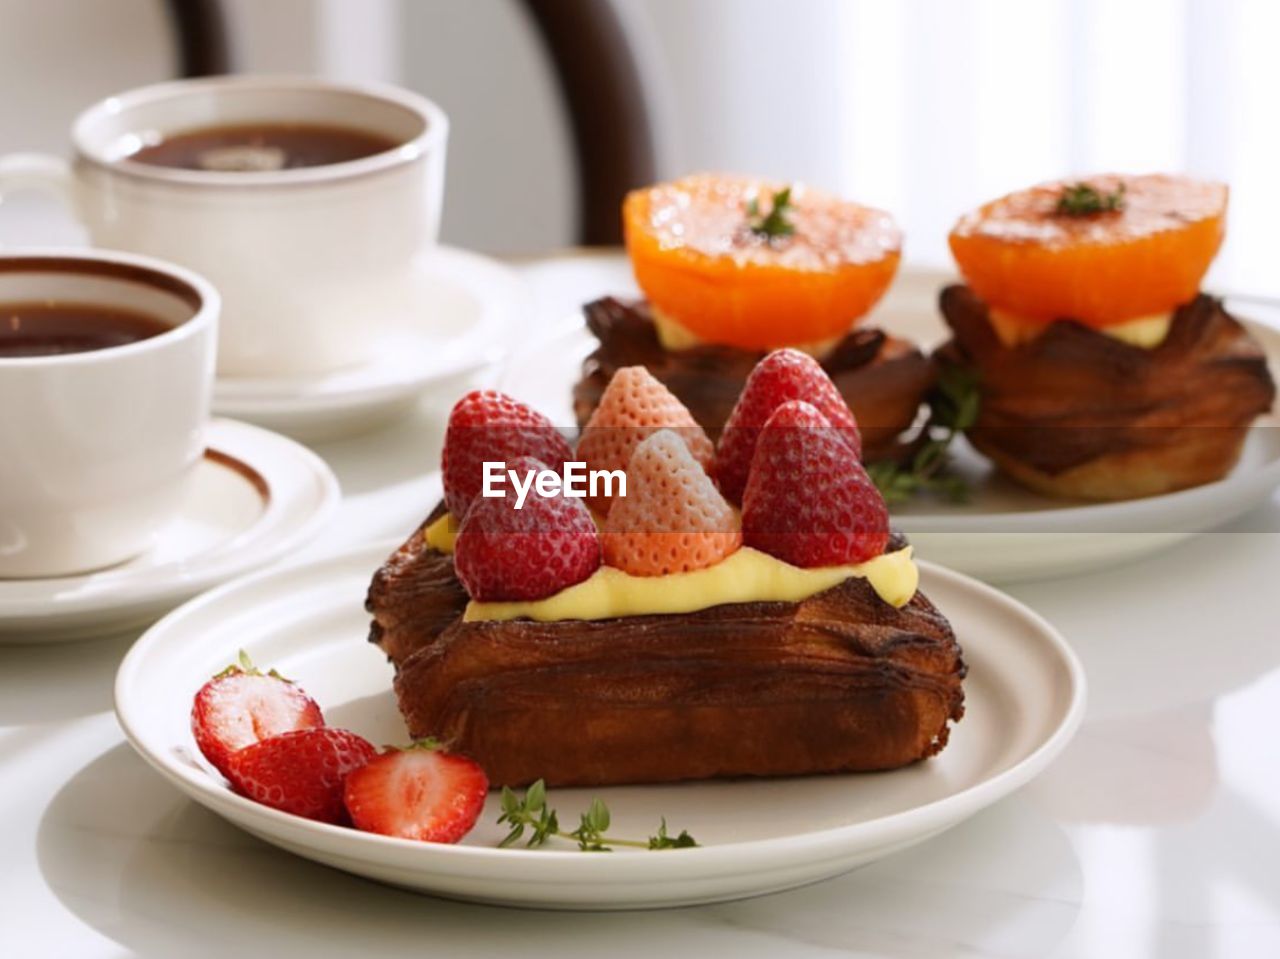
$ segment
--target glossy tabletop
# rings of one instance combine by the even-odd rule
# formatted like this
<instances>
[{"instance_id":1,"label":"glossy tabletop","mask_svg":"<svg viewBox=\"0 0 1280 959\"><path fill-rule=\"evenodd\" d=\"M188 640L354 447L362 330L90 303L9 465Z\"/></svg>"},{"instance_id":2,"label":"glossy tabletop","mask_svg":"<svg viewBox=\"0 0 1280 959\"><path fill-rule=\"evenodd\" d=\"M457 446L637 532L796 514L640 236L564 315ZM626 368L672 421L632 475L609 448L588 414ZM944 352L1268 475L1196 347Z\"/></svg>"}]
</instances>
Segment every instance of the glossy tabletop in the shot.
<instances>
[{"instance_id":1,"label":"glossy tabletop","mask_svg":"<svg viewBox=\"0 0 1280 959\"><path fill-rule=\"evenodd\" d=\"M791 892L730 904L651 913L581 914L522 912L435 900L387 888L303 861L259 842L181 797L125 746L110 708L113 672L132 634L66 646L0 648L0 956L93 959L129 956L525 956L578 957L676 955L775 956L1232 957L1280 955L1280 751L1274 725L1280 717L1280 501L1275 499L1225 530L1199 536L1142 564L1009 589L1057 625L1078 650L1090 677L1089 716L1074 743L1040 780L947 834L844 877ZM407 532L434 503L440 424L453 396L428 397L411 417L379 432L317 448L340 477L346 499L338 519L307 556ZM565 324L583 299L629 287L626 267L617 257L583 254L520 263L537 299L529 327Z\"/></svg>"}]
</instances>

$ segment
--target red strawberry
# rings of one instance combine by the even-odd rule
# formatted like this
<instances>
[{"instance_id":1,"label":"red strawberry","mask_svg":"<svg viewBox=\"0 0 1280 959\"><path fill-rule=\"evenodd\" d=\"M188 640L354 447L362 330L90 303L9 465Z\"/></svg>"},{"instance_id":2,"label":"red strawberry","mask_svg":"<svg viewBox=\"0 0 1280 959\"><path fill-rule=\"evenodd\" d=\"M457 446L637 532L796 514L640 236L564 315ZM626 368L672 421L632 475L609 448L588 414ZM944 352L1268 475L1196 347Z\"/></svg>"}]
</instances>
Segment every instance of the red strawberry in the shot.
<instances>
[{"instance_id":1,"label":"red strawberry","mask_svg":"<svg viewBox=\"0 0 1280 959\"><path fill-rule=\"evenodd\" d=\"M291 731L262 740L233 753L228 763L227 776L235 788L250 799L273 808L322 822L337 823L343 819L343 787L348 774L366 764L376 756L376 749L363 738L344 730L329 728L314 728Z\"/></svg>"},{"instance_id":2,"label":"red strawberry","mask_svg":"<svg viewBox=\"0 0 1280 959\"><path fill-rule=\"evenodd\" d=\"M742 518L744 543L799 567L815 567L859 563L884 553L889 537L888 513L883 499L844 437L809 403L791 400L778 407L760 432L746 488Z\"/></svg>"},{"instance_id":3,"label":"red strawberry","mask_svg":"<svg viewBox=\"0 0 1280 959\"><path fill-rule=\"evenodd\" d=\"M388 750L347 777L344 793L345 805L354 825L361 830L396 837L443 843L456 843L473 827L483 808L488 787L487 777L478 765L467 757L442 751L429 740L408 748Z\"/></svg>"},{"instance_id":4,"label":"red strawberry","mask_svg":"<svg viewBox=\"0 0 1280 959\"><path fill-rule=\"evenodd\" d=\"M705 469L710 470L715 451L710 440L683 404L641 365L617 370L602 396L599 404L583 430L576 449L577 459L585 463L588 470L626 470L635 449L649 436L659 429L671 429L678 433L694 457ZM596 497L589 504L599 512L607 513L613 504L612 498Z\"/></svg>"},{"instance_id":5,"label":"red strawberry","mask_svg":"<svg viewBox=\"0 0 1280 959\"><path fill-rule=\"evenodd\" d=\"M546 417L513 398L492 390L468 392L453 408L448 421L442 457L443 481L446 505L450 513L460 522L483 487L483 462L508 462L524 455L536 457L559 472L565 460L572 458L572 451L568 443Z\"/></svg>"},{"instance_id":6,"label":"red strawberry","mask_svg":"<svg viewBox=\"0 0 1280 959\"><path fill-rule=\"evenodd\" d=\"M233 753L263 739L289 731L324 726L324 720L319 706L300 688L274 671L264 674L254 667L246 654L241 652L239 666L230 666L204 685L196 694L191 715L192 730L197 746L208 761L224 775L228 775L228 762Z\"/></svg>"},{"instance_id":7,"label":"red strawberry","mask_svg":"<svg viewBox=\"0 0 1280 959\"><path fill-rule=\"evenodd\" d=\"M742 539L737 517L680 438L671 430L660 430L643 441L636 449L627 471L627 496L618 498L607 518L601 537L605 562L634 575L656 576L713 566L740 547Z\"/></svg>"},{"instance_id":8,"label":"red strawberry","mask_svg":"<svg viewBox=\"0 0 1280 959\"><path fill-rule=\"evenodd\" d=\"M515 509L516 495L508 482L504 498L477 497L461 523L455 544L454 559L456 574L474 601L536 600L546 598L589 577L600 564L599 534L589 512L581 500L562 496L543 497L531 486L521 509ZM519 475L547 468L545 464L527 455L506 464Z\"/></svg>"},{"instance_id":9,"label":"red strawberry","mask_svg":"<svg viewBox=\"0 0 1280 959\"><path fill-rule=\"evenodd\" d=\"M772 351L758 363L749 376L721 436L715 462L715 476L723 493L733 503L742 503L755 446L761 429L777 408L788 401L801 400L810 404L847 440L857 458L861 458L861 440L856 420L839 392L819 363L812 356L790 348Z\"/></svg>"}]
</instances>

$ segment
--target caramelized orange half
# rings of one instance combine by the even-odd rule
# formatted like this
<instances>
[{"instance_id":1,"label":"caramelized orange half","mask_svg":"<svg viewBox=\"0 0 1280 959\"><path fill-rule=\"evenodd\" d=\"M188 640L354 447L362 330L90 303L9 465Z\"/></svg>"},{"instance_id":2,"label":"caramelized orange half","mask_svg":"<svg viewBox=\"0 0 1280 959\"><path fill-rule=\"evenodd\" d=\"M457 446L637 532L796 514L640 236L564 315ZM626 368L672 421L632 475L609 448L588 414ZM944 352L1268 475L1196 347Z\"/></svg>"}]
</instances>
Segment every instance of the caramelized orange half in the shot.
<instances>
[{"instance_id":1,"label":"caramelized orange half","mask_svg":"<svg viewBox=\"0 0 1280 959\"><path fill-rule=\"evenodd\" d=\"M790 203L781 212L782 230L762 230L776 195L788 185L758 179L703 174L629 193L623 205L624 231L637 282L654 307L705 342L755 349L817 343L844 335L883 295L898 266L901 235L890 215L799 185L791 186Z\"/></svg>"},{"instance_id":2,"label":"caramelized orange half","mask_svg":"<svg viewBox=\"0 0 1280 959\"><path fill-rule=\"evenodd\" d=\"M1175 175L1156 174L1143 176L1104 175L1044 184L1003 197L961 217L950 235L950 247L966 283L988 304L1029 320L1075 319L1093 326L1106 326L1167 311L1192 300L1223 239L1228 189L1223 185ZM1101 204L1069 202L1080 197L1082 183ZM1062 210L1064 195L1075 213ZM1100 204L1103 210L1087 212Z\"/></svg>"}]
</instances>

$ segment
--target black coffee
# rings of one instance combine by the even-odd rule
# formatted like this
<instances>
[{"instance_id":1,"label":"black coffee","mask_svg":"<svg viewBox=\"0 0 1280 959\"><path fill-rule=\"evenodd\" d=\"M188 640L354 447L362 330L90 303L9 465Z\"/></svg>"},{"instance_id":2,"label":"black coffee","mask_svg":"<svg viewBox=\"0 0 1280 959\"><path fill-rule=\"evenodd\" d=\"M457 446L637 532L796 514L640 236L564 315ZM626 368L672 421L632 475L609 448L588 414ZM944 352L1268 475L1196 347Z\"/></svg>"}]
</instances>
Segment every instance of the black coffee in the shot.
<instances>
[{"instance_id":1,"label":"black coffee","mask_svg":"<svg viewBox=\"0 0 1280 959\"><path fill-rule=\"evenodd\" d=\"M22 303L0 303L0 358L46 356L99 350L128 344L162 334L173 327L150 315L115 307L90 304L42 301Z\"/></svg>"},{"instance_id":2,"label":"black coffee","mask_svg":"<svg viewBox=\"0 0 1280 959\"><path fill-rule=\"evenodd\" d=\"M368 131L339 126L308 124L270 123L208 127L172 134L160 142L133 153L127 158L137 162L166 167L215 172L258 172L319 166L360 159L393 149L399 145L397 141Z\"/></svg>"}]
</instances>

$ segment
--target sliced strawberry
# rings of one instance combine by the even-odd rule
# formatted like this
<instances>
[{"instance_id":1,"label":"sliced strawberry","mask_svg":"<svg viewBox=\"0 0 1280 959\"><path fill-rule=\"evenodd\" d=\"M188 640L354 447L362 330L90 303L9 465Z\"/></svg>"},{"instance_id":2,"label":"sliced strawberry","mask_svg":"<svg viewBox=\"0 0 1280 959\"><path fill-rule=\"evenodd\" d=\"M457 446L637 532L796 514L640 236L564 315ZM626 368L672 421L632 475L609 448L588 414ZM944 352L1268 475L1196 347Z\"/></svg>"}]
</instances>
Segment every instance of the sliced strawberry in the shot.
<instances>
[{"instance_id":1,"label":"sliced strawberry","mask_svg":"<svg viewBox=\"0 0 1280 959\"><path fill-rule=\"evenodd\" d=\"M483 487L483 462L508 462L524 455L535 457L559 472L565 460L572 458L571 446L546 417L524 404L502 393L490 390L468 392L454 407L448 420L442 458L443 481L446 507L459 523Z\"/></svg>"},{"instance_id":2,"label":"sliced strawberry","mask_svg":"<svg viewBox=\"0 0 1280 959\"><path fill-rule=\"evenodd\" d=\"M336 823L344 819L343 788L348 774L363 766L376 756L377 750L363 738L344 730L329 728L314 728L291 731L264 739L233 753L228 762L227 776L234 788L249 798L273 808L318 821Z\"/></svg>"},{"instance_id":3,"label":"sliced strawberry","mask_svg":"<svg viewBox=\"0 0 1280 959\"><path fill-rule=\"evenodd\" d=\"M324 726L324 720L319 706L300 688L274 671L264 674L255 667L243 651L238 665L230 666L205 684L196 694L191 715L192 730L197 746L208 761L224 775L228 775L228 762L233 753L266 738L289 731Z\"/></svg>"},{"instance_id":4,"label":"sliced strawberry","mask_svg":"<svg viewBox=\"0 0 1280 959\"><path fill-rule=\"evenodd\" d=\"M348 776L344 792L345 804L354 826L362 830L395 837L454 844L470 831L482 811L488 787L487 776L475 762L463 756L446 752L428 741L405 749L388 750Z\"/></svg>"},{"instance_id":5,"label":"sliced strawberry","mask_svg":"<svg viewBox=\"0 0 1280 959\"><path fill-rule=\"evenodd\" d=\"M777 408L788 401L801 400L813 406L850 445L856 457L861 458L861 438L854 416L828 375L814 358L800 351L788 348L774 351L759 362L749 376L721 435L716 455L714 474L722 492L733 503L741 504L760 430Z\"/></svg>"},{"instance_id":6,"label":"sliced strawberry","mask_svg":"<svg viewBox=\"0 0 1280 959\"><path fill-rule=\"evenodd\" d=\"M651 435L637 447L628 467L627 495L616 500L605 523L601 537L605 562L634 575L655 576L700 569L716 564L741 546L742 538L736 515L680 438L673 431L663 429Z\"/></svg>"},{"instance_id":7,"label":"sliced strawberry","mask_svg":"<svg viewBox=\"0 0 1280 959\"><path fill-rule=\"evenodd\" d=\"M536 600L546 598L589 577L600 565L599 532L581 499L559 496L543 497L531 486L521 509L515 509L517 496L507 483L504 498L476 497L459 529L454 552L455 572L473 600L482 601ZM520 475L548 468L540 461L526 455L507 464Z\"/></svg>"},{"instance_id":8,"label":"sliced strawberry","mask_svg":"<svg viewBox=\"0 0 1280 959\"><path fill-rule=\"evenodd\" d=\"M649 436L660 429L673 429L688 447L692 455L705 469L710 470L714 456L714 448L709 438L680 401L642 366L620 368L610 381L596 409L583 430L576 449L577 458L586 464L588 470L626 470L636 448ZM607 513L617 498L599 496L590 501L591 507L601 513Z\"/></svg>"},{"instance_id":9,"label":"sliced strawberry","mask_svg":"<svg viewBox=\"0 0 1280 959\"><path fill-rule=\"evenodd\" d=\"M806 402L792 401L780 405L760 431L745 493L742 519L744 543L801 568L862 563L884 552L889 536L888 513L883 499L840 430L832 426L820 412Z\"/></svg>"}]
</instances>

